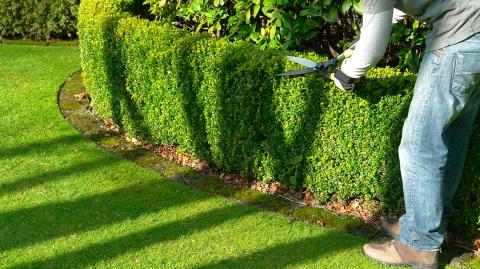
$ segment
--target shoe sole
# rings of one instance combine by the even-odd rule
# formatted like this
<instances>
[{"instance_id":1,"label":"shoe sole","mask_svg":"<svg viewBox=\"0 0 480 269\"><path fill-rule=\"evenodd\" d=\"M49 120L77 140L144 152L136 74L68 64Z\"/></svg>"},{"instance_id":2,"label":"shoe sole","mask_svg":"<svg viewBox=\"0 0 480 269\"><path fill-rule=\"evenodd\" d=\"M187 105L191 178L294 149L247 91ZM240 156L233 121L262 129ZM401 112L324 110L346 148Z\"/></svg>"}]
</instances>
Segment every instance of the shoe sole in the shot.
<instances>
[{"instance_id":1,"label":"shoe sole","mask_svg":"<svg viewBox=\"0 0 480 269\"><path fill-rule=\"evenodd\" d=\"M362 250L364 256L368 257L368 258L373 260L379 263L390 266L399 266L397 267L406 266L411 266L416 269L438 269L438 265L421 265L414 263L406 263L398 264L388 263L374 258L369 256Z\"/></svg>"}]
</instances>

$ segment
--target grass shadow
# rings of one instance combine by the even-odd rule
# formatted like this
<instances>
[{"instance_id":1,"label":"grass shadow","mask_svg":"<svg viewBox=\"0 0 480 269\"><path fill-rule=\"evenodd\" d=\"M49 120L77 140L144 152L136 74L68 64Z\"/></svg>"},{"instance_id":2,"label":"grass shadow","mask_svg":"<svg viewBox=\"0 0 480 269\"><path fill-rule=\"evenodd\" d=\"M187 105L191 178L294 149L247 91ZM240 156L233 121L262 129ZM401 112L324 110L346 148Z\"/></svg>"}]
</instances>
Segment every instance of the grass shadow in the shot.
<instances>
[{"instance_id":1,"label":"grass shadow","mask_svg":"<svg viewBox=\"0 0 480 269\"><path fill-rule=\"evenodd\" d=\"M107 167L116 163L120 161L119 159L109 156L104 158L94 159L89 161L73 164L65 167L61 169L50 171L42 173L37 173L31 176L18 179L11 182L0 183L0 197L5 195L23 191L43 184L61 181L66 178L73 175L78 176L100 168Z\"/></svg>"},{"instance_id":2,"label":"grass shadow","mask_svg":"<svg viewBox=\"0 0 480 269\"><path fill-rule=\"evenodd\" d=\"M67 252L54 257L12 267L11 268L45 268L81 268L94 265L100 262L105 262L126 253L140 250L156 244L172 242L186 235L197 234L225 223L239 219L260 212L256 209L237 204L216 209L177 221L153 227L105 242L95 244L76 250ZM357 239L348 235L340 235L332 233L326 233L325 235L303 239L290 243L286 243L267 248L253 253L251 255L218 261L205 265L193 268L281 268L314 260L345 249L349 249L360 244Z\"/></svg>"},{"instance_id":3,"label":"grass shadow","mask_svg":"<svg viewBox=\"0 0 480 269\"><path fill-rule=\"evenodd\" d=\"M192 269L234 268L288 268L292 266L321 259L327 259L325 266L335 266L332 264L328 264L328 255L333 255L341 251L357 247L360 248L360 242L353 240L347 236L339 236L333 233L326 233L325 235L310 237L289 243L284 243L258 251L248 255L222 260L199 266L193 267ZM350 267L351 265L349 261L345 261L346 266Z\"/></svg>"},{"instance_id":4,"label":"grass shadow","mask_svg":"<svg viewBox=\"0 0 480 269\"><path fill-rule=\"evenodd\" d=\"M26 247L49 240L82 232L90 231L130 219L134 219L144 215L153 213L173 207L191 203L199 202L212 196L204 194L188 195L182 195L181 189L176 188L176 183L163 180L135 184L131 186L107 192L80 198L75 200L59 202L22 209L4 212L0 212L0 252L22 247Z\"/></svg>"},{"instance_id":5,"label":"grass shadow","mask_svg":"<svg viewBox=\"0 0 480 269\"><path fill-rule=\"evenodd\" d=\"M181 237L194 233L199 233L222 224L229 221L233 221L252 214L258 213L257 209L246 207L243 205L235 204L233 205L216 209L177 221L161 225L154 226L147 229L114 239L109 241L91 245L81 249L64 253L55 257L17 266L10 268L22 268L26 267L41 268L47 267L50 268L82 268L88 266L94 265L99 262L109 260L128 252L142 249L159 243L173 241Z\"/></svg>"},{"instance_id":6,"label":"grass shadow","mask_svg":"<svg viewBox=\"0 0 480 269\"><path fill-rule=\"evenodd\" d=\"M72 134L59 137L48 140L41 141L37 141L26 144L21 144L14 147L8 148L0 148L0 160L15 157L27 155L33 153L40 153L54 151L59 146L69 145L73 145L78 143L85 139L81 134Z\"/></svg>"}]
</instances>

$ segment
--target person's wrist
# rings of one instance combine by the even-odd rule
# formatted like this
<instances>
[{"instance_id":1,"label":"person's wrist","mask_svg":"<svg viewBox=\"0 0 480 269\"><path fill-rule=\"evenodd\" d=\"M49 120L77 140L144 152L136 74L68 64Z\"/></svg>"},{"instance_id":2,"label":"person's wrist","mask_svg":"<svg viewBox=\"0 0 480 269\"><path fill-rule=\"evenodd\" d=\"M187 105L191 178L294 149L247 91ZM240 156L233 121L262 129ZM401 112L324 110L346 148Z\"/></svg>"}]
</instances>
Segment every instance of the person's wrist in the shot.
<instances>
[{"instance_id":1,"label":"person's wrist","mask_svg":"<svg viewBox=\"0 0 480 269\"><path fill-rule=\"evenodd\" d=\"M332 74L332 78L334 81L337 87L338 87L345 91L353 91L355 87L355 86L360 80L360 78L353 78L344 73L341 69L336 69L334 73Z\"/></svg>"}]
</instances>

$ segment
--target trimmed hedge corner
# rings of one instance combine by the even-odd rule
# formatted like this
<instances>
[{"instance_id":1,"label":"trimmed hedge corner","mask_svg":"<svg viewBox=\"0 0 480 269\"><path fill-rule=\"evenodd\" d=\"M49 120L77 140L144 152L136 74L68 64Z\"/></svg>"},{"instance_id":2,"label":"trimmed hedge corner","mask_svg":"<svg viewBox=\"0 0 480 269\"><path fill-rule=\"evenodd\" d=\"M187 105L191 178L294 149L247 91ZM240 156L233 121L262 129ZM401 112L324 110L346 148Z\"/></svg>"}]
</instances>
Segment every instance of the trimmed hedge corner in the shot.
<instances>
[{"instance_id":1,"label":"trimmed hedge corner","mask_svg":"<svg viewBox=\"0 0 480 269\"><path fill-rule=\"evenodd\" d=\"M353 95L338 91L333 84L315 75L292 79L279 78L274 75L287 69L298 68L284 60L285 52L270 50L263 51L248 43L234 43L200 34L193 35L179 29L138 18L132 11L135 4L133 0L85 0L80 4L79 19L79 31L84 79L96 112L120 125L124 131L137 138L156 144L176 145L182 151L206 160L227 172L239 172L243 177L256 178L267 182L280 181L295 190L310 189L321 203L336 197L346 200L357 197L369 200L377 200L390 210L403 206L397 149L401 135L401 128L408 111L415 79L415 75L388 68L371 70ZM480 200L479 189L480 134L475 132L463 182L458 194L456 203L461 212L462 223L454 222L457 230L466 230L471 234L478 232ZM323 60L315 54L299 55L318 60Z\"/></svg>"}]
</instances>

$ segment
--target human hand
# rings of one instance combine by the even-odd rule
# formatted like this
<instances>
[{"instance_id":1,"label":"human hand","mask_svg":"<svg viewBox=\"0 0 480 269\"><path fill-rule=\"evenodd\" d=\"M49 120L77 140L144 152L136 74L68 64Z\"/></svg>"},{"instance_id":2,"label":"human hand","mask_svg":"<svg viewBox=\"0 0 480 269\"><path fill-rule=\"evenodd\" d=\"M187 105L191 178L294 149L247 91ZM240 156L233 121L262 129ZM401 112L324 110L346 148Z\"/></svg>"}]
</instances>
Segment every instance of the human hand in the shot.
<instances>
[{"instance_id":1,"label":"human hand","mask_svg":"<svg viewBox=\"0 0 480 269\"><path fill-rule=\"evenodd\" d=\"M330 75L330 79L332 79L337 87L342 90L348 92L350 92L354 90L355 86L355 84L359 82L360 78L352 78L347 75L340 70L341 69L336 69L335 72Z\"/></svg>"}]
</instances>

